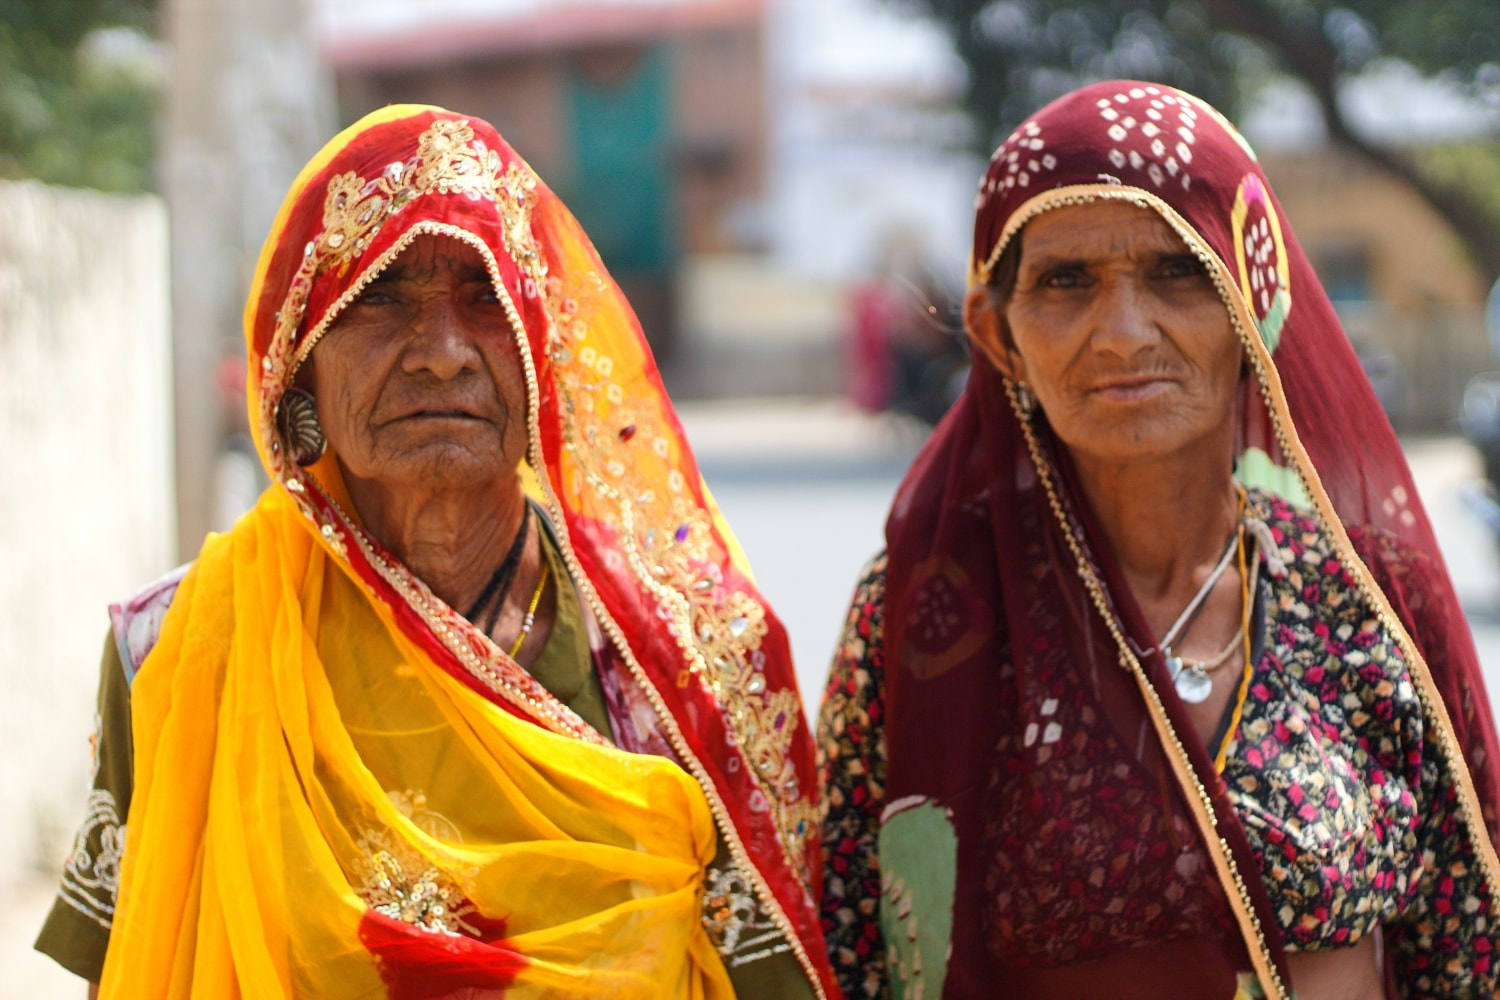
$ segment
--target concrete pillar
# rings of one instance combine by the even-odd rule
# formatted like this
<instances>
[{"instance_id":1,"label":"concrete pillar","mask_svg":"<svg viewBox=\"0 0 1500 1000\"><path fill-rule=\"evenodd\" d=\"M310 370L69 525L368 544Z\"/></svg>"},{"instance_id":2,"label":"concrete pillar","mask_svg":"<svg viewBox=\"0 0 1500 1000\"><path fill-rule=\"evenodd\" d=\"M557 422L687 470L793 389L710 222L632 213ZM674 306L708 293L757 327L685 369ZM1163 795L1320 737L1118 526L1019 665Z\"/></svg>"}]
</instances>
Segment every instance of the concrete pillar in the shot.
<instances>
[{"instance_id":1,"label":"concrete pillar","mask_svg":"<svg viewBox=\"0 0 1500 1000\"><path fill-rule=\"evenodd\" d=\"M215 467L233 416L215 385L215 371L225 358L244 356L241 313L256 257L285 191L301 166L334 132L332 78L319 61L308 0L166 0L166 36L173 52L173 71L168 100L162 184L170 212L179 556L185 561L196 554L207 531L225 526L214 522Z\"/></svg>"}]
</instances>

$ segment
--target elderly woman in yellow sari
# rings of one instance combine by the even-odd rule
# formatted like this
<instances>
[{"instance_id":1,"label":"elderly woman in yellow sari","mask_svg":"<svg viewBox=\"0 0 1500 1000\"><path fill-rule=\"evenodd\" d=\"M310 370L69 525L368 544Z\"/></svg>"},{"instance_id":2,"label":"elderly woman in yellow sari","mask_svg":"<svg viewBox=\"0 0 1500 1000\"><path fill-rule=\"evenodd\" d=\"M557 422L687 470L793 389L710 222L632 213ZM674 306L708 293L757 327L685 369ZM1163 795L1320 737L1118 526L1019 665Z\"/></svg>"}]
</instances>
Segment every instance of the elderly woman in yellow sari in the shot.
<instances>
[{"instance_id":1,"label":"elderly woman in yellow sari","mask_svg":"<svg viewBox=\"0 0 1500 1000\"><path fill-rule=\"evenodd\" d=\"M399 105L372 114L330 142L295 181L262 252L246 311L251 421L272 486L229 534L209 538L192 566L117 607L101 685L99 776L55 908L38 945L112 996L389 997L501 996L823 996L833 993L812 900L812 760L782 626L768 610L701 480L634 316L573 217L488 124L435 108Z\"/></svg>"}]
</instances>

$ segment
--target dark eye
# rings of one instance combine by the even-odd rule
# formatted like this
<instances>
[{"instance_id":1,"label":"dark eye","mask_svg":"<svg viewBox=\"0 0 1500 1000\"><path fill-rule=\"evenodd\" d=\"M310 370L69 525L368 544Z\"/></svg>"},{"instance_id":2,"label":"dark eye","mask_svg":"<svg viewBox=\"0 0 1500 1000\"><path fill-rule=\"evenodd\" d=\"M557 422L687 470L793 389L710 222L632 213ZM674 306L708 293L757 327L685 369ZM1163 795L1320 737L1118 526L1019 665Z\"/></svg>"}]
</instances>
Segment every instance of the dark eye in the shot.
<instances>
[{"instance_id":1,"label":"dark eye","mask_svg":"<svg viewBox=\"0 0 1500 1000\"><path fill-rule=\"evenodd\" d=\"M1083 287L1086 283L1087 276L1082 267L1072 266L1065 266L1054 269L1043 274L1039 283L1040 287L1052 289L1074 289Z\"/></svg>"},{"instance_id":2,"label":"dark eye","mask_svg":"<svg viewBox=\"0 0 1500 1000\"><path fill-rule=\"evenodd\" d=\"M353 301L350 305L367 306L379 306L391 304L395 301L394 297L387 283L378 280L366 286Z\"/></svg>"},{"instance_id":3,"label":"dark eye","mask_svg":"<svg viewBox=\"0 0 1500 1000\"><path fill-rule=\"evenodd\" d=\"M1187 254L1165 257L1161 263L1158 274L1163 278L1172 279L1198 277L1206 274L1206 269L1202 262L1195 256Z\"/></svg>"}]
</instances>

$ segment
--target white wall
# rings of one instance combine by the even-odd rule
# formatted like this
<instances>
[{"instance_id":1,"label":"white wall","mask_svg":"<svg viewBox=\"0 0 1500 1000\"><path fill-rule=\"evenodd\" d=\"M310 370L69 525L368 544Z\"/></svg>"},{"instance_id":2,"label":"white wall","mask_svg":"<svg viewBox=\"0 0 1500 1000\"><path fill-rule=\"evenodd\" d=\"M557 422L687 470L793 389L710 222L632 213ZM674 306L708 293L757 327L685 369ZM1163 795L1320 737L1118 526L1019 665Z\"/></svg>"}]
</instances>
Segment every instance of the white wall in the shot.
<instances>
[{"instance_id":1,"label":"white wall","mask_svg":"<svg viewBox=\"0 0 1500 1000\"><path fill-rule=\"evenodd\" d=\"M99 657L108 626L106 604L131 593L169 568L175 528L171 481L170 367L166 213L154 197L120 197L27 184L0 183L0 554L0 817L0 892L43 868L59 870L86 796Z\"/></svg>"}]
</instances>

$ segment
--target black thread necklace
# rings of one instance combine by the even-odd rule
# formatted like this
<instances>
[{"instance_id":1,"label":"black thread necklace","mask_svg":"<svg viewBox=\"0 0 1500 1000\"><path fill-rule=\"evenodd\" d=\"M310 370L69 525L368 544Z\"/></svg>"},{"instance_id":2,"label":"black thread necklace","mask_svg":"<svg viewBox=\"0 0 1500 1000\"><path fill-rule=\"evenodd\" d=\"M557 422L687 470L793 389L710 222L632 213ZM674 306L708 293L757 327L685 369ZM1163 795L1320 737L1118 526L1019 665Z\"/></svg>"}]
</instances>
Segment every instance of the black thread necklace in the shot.
<instances>
[{"instance_id":1,"label":"black thread necklace","mask_svg":"<svg viewBox=\"0 0 1500 1000\"><path fill-rule=\"evenodd\" d=\"M512 544L504 559L491 576L478 597L463 616L489 634L494 627L516 573L524 543L528 536L531 517L531 506L528 501L524 506L523 520ZM477 617L494 604L494 611L490 614L488 625L482 624Z\"/></svg>"}]
</instances>

